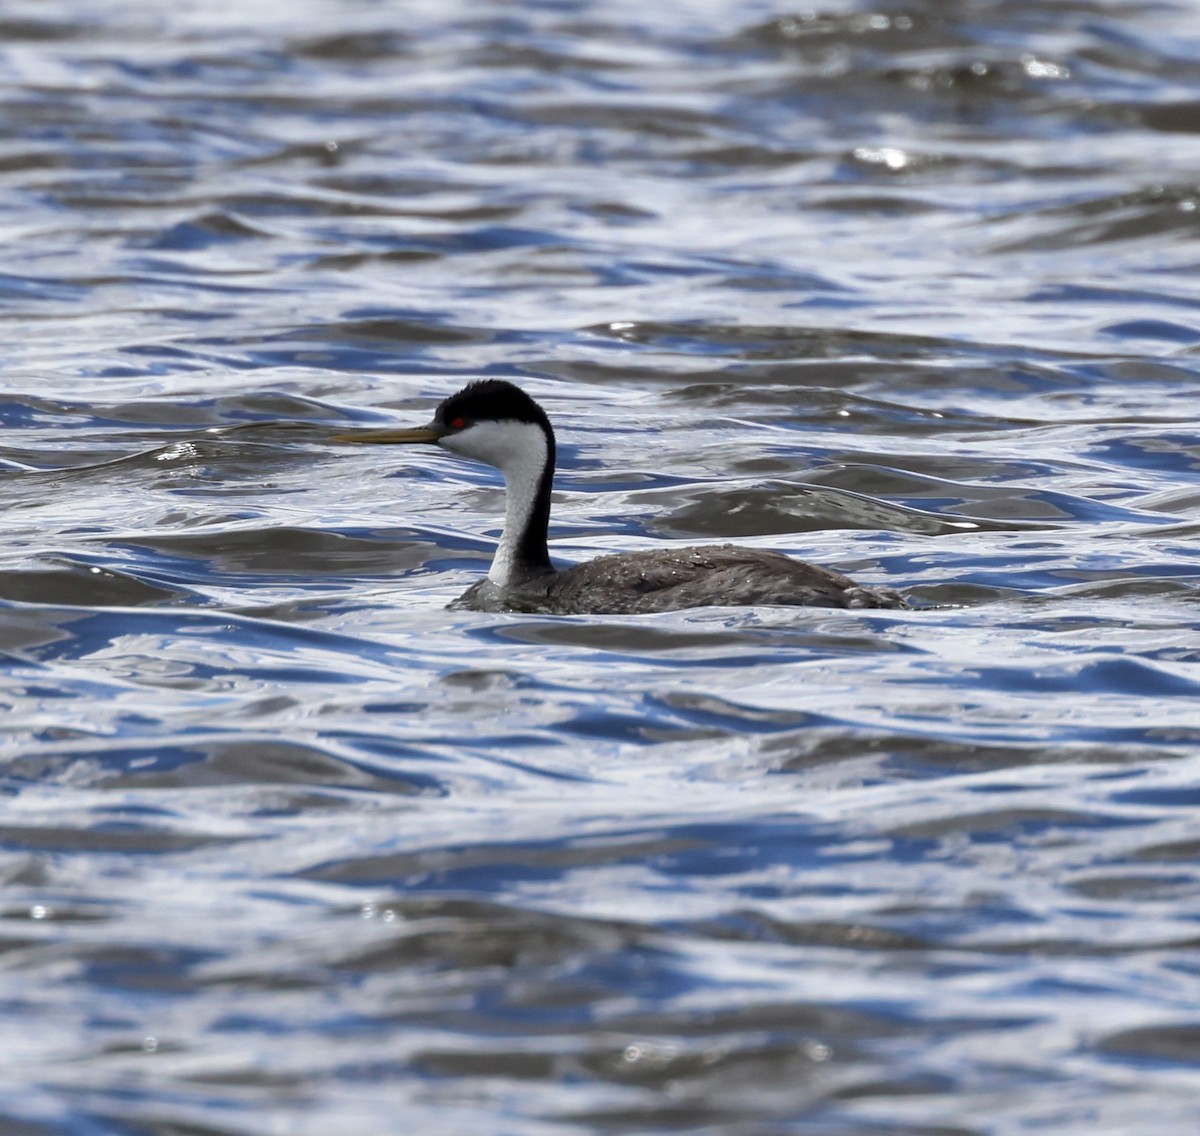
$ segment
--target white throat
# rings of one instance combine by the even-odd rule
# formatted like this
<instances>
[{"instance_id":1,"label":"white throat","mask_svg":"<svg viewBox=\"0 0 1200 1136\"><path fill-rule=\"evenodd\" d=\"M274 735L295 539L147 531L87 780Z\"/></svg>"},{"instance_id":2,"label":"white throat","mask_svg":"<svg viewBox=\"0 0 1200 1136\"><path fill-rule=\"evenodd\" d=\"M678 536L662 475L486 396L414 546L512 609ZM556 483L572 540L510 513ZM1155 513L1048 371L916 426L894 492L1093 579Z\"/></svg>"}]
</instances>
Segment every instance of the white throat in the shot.
<instances>
[{"instance_id":1,"label":"white throat","mask_svg":"<svg viewBox=\"0 0 1200 1136\"><path fill-rule=\"evenodd\" d=\"M448 450L493 466L501 471L506 485L506 504L504 526L488 575L489 581L503 588L512 587L520 581L518 549L530 521L548 455L545 433L537 424L509 420L477 423L460 432L443 437L438 444Z\"/></svg>"}]
</instances>

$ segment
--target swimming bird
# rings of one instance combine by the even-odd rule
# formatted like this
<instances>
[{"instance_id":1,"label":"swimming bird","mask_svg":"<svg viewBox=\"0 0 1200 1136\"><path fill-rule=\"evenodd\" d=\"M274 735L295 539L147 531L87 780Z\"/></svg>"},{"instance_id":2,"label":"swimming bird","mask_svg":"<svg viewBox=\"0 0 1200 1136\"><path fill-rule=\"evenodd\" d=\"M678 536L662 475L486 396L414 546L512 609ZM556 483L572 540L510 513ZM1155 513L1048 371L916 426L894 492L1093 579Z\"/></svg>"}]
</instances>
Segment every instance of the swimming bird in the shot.
<instances>
[{"instance_id":1,"label":"swimming bird","mask_svg":"<svg viewBox=\"0 0 1200 1136\"><path fill-rule=\"evenodd\" d=\"M547 541L556 451L554 430L543 408L519 387L502 379L475 380L440 403L429 425L415 428L368 430L336 435L334 441L379 444L431 444L500 469L507 489L503 530L487 578L472 586L453 606L489 610L515 610L575 614L642 613L721 605L773 605L889 608L906 606L895 592L866 588L838 573L776 552L726 544L619 552L559 570L550 560Z\"/></svg>"}]
</instances>

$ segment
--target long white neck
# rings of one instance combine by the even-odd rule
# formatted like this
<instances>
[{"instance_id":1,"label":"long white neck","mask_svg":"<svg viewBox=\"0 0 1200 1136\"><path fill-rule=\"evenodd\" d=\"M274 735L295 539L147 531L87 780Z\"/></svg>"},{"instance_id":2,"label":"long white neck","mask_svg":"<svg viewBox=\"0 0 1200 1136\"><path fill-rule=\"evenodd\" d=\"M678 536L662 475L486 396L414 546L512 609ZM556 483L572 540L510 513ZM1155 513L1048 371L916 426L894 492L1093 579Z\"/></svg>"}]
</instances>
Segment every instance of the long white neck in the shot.
<instances>
[{"instance_id":1,"label":"long white neck","mask_svg":"<svg viewBox=\"0 0 1200 1136\"><path fill-rule=\"evenodd\" d=\"M458 434L445 436L439 443L443 447L494 466L500 470L505 480L506 500L504 527L488 575L490 581L503 589L515 586L532 574L551 570L545 544L548 518L549 479L552 475L546 433L534 423L503 421L478 423Z\"/></svg>"}]
</instances>

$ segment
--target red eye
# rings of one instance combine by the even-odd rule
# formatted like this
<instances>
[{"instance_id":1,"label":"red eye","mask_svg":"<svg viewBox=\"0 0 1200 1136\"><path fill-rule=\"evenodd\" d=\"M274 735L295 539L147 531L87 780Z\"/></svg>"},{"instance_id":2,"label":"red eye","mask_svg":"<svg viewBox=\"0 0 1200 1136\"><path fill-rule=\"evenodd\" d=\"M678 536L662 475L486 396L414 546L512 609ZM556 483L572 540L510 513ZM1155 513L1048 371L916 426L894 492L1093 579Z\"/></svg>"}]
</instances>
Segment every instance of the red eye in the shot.
<instances>
[{"instance_id":1,"label":"red eye","mask_svg":"<svg viewBox=\"0 0 1200 1136\"><path fill-rule=\"evenodd\" d=\"M453 429L458 430L463 429L466 425L466 420L462 417L455 417L448 422L448 425Z\"/></svg>"}]
</instances>

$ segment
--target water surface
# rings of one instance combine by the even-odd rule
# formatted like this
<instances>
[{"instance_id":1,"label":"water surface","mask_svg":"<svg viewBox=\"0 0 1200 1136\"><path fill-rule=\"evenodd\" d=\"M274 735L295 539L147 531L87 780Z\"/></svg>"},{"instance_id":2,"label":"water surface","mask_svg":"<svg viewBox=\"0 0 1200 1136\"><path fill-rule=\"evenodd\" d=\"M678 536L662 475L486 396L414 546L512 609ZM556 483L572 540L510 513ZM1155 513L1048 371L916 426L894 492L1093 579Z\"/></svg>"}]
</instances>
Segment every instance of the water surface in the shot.
<instances>
[{"instance_id":1,"label":"water surface","mask_svg":"<svg viewBox=\"0 0 1200 1136\"><path fill-rule=\"evenodd\" d=\"M1196 353L1200 345L1200 24L1192 3L831 3L807 12L759 3L300 3L143 5L13 4L0 20L0 343L0 644L1 1130L14 1136L205 1136L697 1134L867 1136L1182 1133L1199 1115L1200 440ZM514 378L547 405L561 436L552 551L565 563L617 549L729 540L786 551L910 595L910 611L731 609L593 618L447 612L445 605L487 569L503 498L495 473L437 452L337 448L328 436L349 426L416 422L469 378Z\"/></svg>"}]
</instances>

